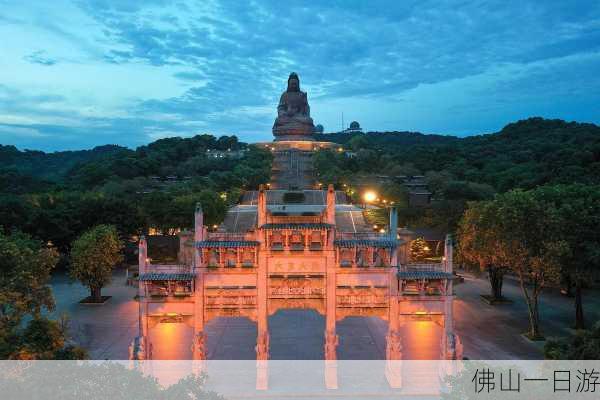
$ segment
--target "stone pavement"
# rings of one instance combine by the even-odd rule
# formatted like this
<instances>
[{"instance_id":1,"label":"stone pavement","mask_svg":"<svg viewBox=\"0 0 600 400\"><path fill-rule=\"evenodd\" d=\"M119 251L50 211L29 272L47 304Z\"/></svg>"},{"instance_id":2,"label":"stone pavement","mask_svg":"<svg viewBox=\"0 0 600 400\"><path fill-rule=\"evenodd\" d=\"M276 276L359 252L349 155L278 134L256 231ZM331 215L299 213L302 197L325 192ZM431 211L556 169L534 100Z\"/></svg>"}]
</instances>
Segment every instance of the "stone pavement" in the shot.
<instances>
[{"instance_id":1,"label":"stone pavement","mask_svg":"<svg viewBox=\"0 0 600 400\"><path fill-rule=\"evenodd\" d=\"M528 327L527 312L518 284L508 279L504 284L504 294L514 300L513 304L490 306L480 300L479 294L489 292L488 282L468 275L465 283L455 285L456 299L454 304L455 326L464 343L464 354L471 359L530 359L541 358L541 345L527 340L520 335ZM88 295L88 290L77 283L71 283L66 276L58 274L53 277L52 284L57 306L52 316L67 313L70 317L73 339L88 349L93 359L127 359L129 342L138 332L138 304L133 298L137 290L124 284L124 271L116 271L113 283L103 290L103 294L113 296L105 305L82 305L77 302ZM311 310L282 310L269 318L272 359L323 359L323 337L325 318ZM385 355L385 337L388 323L377 318L351 317L337 323L340 344L338 348L338 359L383 359ZM207 349L209 359L253 359L256 334L256 324L244 318L220 318L210 322L207 327ZM431 359L438 358L441 327L430 321L414 321L403 326L403 354L405 359ZM566 335L573 318L573 301L551 290L542 294L541 306L542 328L548 335ZM180 324L161 324L161 344L155 344L155 358L168 359L189 358L191 330ZM584 307L588 321L600 320L600 297L598 292L585 291L584 296Z\"/></svg>"}]
</instances>

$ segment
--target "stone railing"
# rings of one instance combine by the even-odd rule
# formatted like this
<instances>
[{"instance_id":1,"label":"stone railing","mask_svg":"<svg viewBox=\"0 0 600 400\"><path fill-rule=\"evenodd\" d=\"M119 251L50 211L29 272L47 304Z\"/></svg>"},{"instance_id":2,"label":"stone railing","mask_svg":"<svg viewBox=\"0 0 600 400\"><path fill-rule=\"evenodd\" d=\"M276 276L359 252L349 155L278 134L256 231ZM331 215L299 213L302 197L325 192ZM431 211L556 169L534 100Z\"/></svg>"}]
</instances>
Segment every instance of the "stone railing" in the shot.
<instances>
[{"instance_id":1,"label":"stone railing","mask_svg":"<svg viewBox=\"0 0 600 400\"><path fill-rule=\"evenodd\" d=\"M427 271L446 272L446 268L445 263L407 263L409 264L404 264L400 266L399 271L402 272Z\"/></svg>"},{"instance_id":2,"label":"stone railing","mask_svg":"<svg viewBox=\"0 0 600 400\"><path fill-rule=\"evenodd\" d=\"M388 233L368 232L336 232L335 240L390 240L390 236Z\"/></svg>"},{"instance_id":3,"label":"stone railing","mask_svg":"<svg viewBox=\"0 0 600 400\"><path fill-rule=\"evenodd\" d=\"M445 271L445 267L444 263L410 263L408 264L404 264L400 266L400 271L404 272L417 271Z\"/></svg>"}]
</instances>

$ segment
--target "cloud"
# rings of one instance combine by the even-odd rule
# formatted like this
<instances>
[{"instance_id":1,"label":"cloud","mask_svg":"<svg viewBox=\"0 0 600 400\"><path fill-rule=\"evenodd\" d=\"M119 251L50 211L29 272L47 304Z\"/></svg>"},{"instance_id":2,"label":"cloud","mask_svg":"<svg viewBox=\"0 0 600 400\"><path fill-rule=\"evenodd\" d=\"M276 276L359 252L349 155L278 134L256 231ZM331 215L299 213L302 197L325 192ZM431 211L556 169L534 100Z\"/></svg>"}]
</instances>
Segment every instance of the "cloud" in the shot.
<instances>
[{"instance_id":1,"label":"cloud","mask_svg":"<svg viewBox=\"0 0 600 400\"><path fill-rule=\"evenodd\" d=\"M268 140L278 99L290 71L299 72L303 89L308 91L315 122L337 130L342 111L348 120L357 119L366 129L431 130L448 133L495 129L517 114L505 104L518 104L523 114L539 114L541 104L554 94L567 97L546 108L548 115L600 122L597 106L591 107L596 86L595 56L600 50L600 3L567 4L562 1L485 2L371 1L318 2L308 5L302 1L279 1L243 2L216 0L201 2L149 0L145 1L82 0L60 3L41 17L34 8L13 8L14 21L5 33L17 37L31 27L56 36L66 44L41 46L33 36L8 51L8 58L22 59L42 68L51 64L67 85L52 85L53 79L39 79L35 87L27 80L3 82L18 91L17 106L0 101L7 108L0 122L20 120L61 137L60 145L85 146L112 140L131 146L164 135L193 135L201 130L216 133L238 133L244 140ZM58 96L55 102L36 101L36 95ZM484 109L476 124L468 111ZM41 74L32 68L31 77ZM21 68L16 61L11 68Z\"/></svg>"},{"instance_id":2,"label":"cloud","mask_svg":"<svg viewBox=\"0 0 600 400\"><path fill-rule=\"evenodd\" d=\"M32 63L39 64L45 66L51 66L56 64L56 60L48 57L45 55L45 51L41 50L39 50L25 56L24 59L29 62Z\"/></svg>"}]
</instances>

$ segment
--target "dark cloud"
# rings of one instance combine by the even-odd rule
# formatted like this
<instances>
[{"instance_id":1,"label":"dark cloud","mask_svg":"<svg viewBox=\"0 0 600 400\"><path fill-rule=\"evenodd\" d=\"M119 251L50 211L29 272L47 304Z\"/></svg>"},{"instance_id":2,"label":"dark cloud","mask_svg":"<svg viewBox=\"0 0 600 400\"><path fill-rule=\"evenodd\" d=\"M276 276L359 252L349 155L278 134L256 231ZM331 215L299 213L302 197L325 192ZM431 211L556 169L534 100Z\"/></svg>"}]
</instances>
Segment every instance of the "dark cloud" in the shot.
<instances>
[{"instance_id":1,"label":"dark cloud","mask_svg":"<svg viewBox=\"0 0 600 400\"><path fill-rule=\"evenodd\" d=\"M47 56L46 55L45 51L41 50L32 53L24 57L25 60L29 62L46 66L51 66L56 64L56 60L51 58Z\"/></svg>"}]
</instances>

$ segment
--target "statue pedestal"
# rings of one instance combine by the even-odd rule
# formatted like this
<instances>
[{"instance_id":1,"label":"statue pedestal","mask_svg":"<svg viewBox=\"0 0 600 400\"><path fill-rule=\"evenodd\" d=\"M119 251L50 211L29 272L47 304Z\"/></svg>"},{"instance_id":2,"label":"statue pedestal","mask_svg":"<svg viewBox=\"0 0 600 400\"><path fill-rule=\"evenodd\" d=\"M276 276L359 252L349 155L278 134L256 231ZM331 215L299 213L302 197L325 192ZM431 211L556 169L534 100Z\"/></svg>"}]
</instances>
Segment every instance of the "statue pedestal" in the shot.
<instances>
[{"instance_id":1,"label":"statue pedestal","mask_svg":"<svg viewBox=\"0 0 600 400\"><path fill-rule=\"evenodd\" d=\"M339 147L341 145L331 142L316 141L312 139L307 140L296 138L276 139L272 142L262 142L254 143L255 146L275 151L297 150L306 151L315 151L321 149L331 149Z\"/></svg>"}]
</instances>

